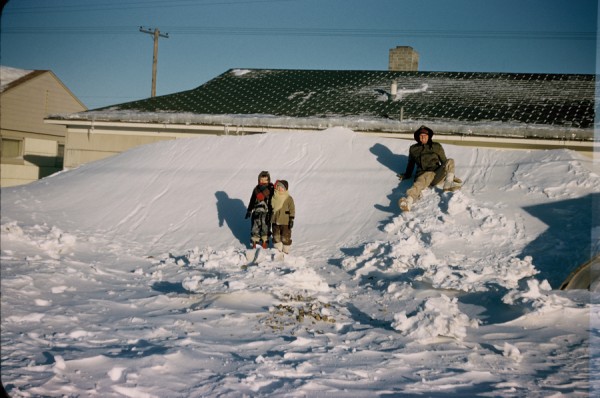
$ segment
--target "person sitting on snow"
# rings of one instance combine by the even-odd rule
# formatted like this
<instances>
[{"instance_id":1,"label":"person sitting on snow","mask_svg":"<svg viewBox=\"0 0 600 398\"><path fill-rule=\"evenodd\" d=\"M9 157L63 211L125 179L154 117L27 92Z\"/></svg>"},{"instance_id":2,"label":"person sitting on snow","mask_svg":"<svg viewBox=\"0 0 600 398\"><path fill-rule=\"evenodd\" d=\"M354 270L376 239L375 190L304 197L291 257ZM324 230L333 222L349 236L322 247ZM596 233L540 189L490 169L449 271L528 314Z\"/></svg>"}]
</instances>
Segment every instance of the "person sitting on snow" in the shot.
<instances>
[{"instance_id":1,"label":"person sitting on snow","mask_svg":"<svg viewBox=\"0 0 600 398\"><path fill-rule=\"evenodd\" d=\"M262 240L262 248L268 248L270 231L270 222L272 211L271 203L275 186L271 183L269 171L262 171L258 177L258 185L253 189L245 217L247 219L252 217L251 234L251 240L252 248L256 248L256 245Z\"/></svg>"},{"instance_id":2,"label":"person sitting on snow","mask_svg":"<svg viewBox=\"0 0 600 398\"><path fill-rule=\"evenodd\" d=\"M289 186L287 180L278 180L275 184L275 193L272 200L272 209L273 211L272 222L273 244L275 248L288 255L292 240L292 231L295 215L295 203L288 191Z\"/></svg>"},{"instance_id":3,"label":"person sitting on snow","mask_svg":"<svg viewBox=\"0 0 600 398\"><path fill-rule=\"evenodd\" d=\"M415 178L412 187L407 190L407 196L400 199L398 203L402 211L409 211L414 203L419 199L423 190L428 187L438 185L444 180L443 191L453 191L460 188L462 181L455 177L455 164L453 159L448 159L441 144L433 142L432 138L434 134L432 130L426 126L422 126L414 132L414 138L417 143L412 145L409 150L409 158L406 170L403 175L399 175L400 179L406 179L411 178L415 165L417 166Z\"/></svg>"}]
</instances>

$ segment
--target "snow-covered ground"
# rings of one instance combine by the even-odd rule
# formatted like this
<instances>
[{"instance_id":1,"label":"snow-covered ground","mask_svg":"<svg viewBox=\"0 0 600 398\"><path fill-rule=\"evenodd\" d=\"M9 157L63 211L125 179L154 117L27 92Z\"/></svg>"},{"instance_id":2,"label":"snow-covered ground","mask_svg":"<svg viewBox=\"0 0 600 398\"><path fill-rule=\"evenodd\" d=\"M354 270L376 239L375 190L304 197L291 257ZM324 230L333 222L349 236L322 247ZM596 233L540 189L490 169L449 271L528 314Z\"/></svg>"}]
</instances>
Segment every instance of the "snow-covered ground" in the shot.
<instances>
[{"instance_id":1,"label":"snow-covered ground","mask_svg":"<svg viewBox=\"0 0 600 398\"><path fill-rule=\"evenodd\" d=\"M66 396L97 397L230 397L501 396L505 397L592 396L600 391L598 344L600 332L599 292L556 290L572 269L600 251L600 173L591 159L567 150L517 151L445 146L447 154L457 161L457 175L466 181L463 189L455 193L427 190L412 212L400 214L396 202L409 186L408 180L399 184L396 173L405 171L409 141L361 135L339 127L322 132L245 136L208 136L149 145L23 186L1 190L1 380L11 397ZM261 253L261 263L244 270L250 221L244 219L246 205L261 170L270 170L273 179L288 179L297 210L291 254L280 261L271 249Z\"/></svg>"}]
</instances>

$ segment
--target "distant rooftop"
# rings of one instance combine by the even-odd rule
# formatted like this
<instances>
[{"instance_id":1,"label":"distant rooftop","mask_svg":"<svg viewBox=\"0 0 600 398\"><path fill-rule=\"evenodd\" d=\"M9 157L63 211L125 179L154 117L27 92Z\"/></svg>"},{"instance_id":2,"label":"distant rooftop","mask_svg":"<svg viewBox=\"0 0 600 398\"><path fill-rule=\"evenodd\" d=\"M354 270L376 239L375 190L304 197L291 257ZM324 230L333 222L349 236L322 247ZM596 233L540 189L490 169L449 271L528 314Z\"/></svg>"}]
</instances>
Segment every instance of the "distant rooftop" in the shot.
<instances>
[{"instance_id":1,"label":"distant rooftop","mask_svg":"<svg viewBox=\"0 0 600 398\"><path fill-rule=\"evenodd\" d=\"M372 128L391 131L408 130L421 123L447 127L447 133L510 130L514 132L534 128L552 136L568 132L588 140L593 137L595 86L595 75L450 72L349 71L329 70L298 70L232 69L192 90L102 108L74 115L69 115L69 119L178 122L177 114L187 123L213 123L250 124L252 117L268 124L323 124L324 120L339 120L370 121Z\"/></svg>"},{"instance_id":2,"label":"distant rooftop","mask_svg":"<svg viewBox=\"0 0 600 398\"><path fill-rule=\"evenodd\" d=\"M10 67L4 66L0 66L0 92L4 91L13 83L35 71L30 70L26 70Z\"/></svg>"}]
</instances>

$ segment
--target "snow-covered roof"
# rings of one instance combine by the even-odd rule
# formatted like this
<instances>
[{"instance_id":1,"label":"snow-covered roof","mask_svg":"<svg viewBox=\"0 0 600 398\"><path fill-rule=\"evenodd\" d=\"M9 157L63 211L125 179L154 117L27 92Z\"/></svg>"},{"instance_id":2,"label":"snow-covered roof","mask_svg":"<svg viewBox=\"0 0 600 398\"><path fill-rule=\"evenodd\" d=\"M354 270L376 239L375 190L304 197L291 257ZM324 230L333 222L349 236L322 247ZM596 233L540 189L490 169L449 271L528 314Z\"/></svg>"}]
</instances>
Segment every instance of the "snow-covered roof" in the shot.
<instances>
[{"instance_id":1,"label":"snow-covered roof","mask_svg":"<svg viewBox=\"0 0 600 398\"><path fill-rule=\"evenodd\" d=\"M454 132L476 133L480 130L500 131L509 129L518 136L525 136L522 130L535 126L548 137L576 135L580 139L593 139L595 75L455 72L428 72L233 69L192 90L107 107L74 115L62 116L66 119L201 124L258 125L272 127L290 127L331 126L323 121L340 120L370 121L371 127L349 125L357 129L377 129L385 131L403 131L423 123L452 126Z\"/></svg>"},{"instance_id":2,"label":"snow-covered roof","mask_svg":"<svg viewBox=\"0 0 600 398\"><path fill-rule=\"evenodd\" d=\"M0 92L2 92L7 88L13 83L31 73L35 71L31 70L27 70L10 67L4 66L0 66Z\"/></svg>"}]
</instances>

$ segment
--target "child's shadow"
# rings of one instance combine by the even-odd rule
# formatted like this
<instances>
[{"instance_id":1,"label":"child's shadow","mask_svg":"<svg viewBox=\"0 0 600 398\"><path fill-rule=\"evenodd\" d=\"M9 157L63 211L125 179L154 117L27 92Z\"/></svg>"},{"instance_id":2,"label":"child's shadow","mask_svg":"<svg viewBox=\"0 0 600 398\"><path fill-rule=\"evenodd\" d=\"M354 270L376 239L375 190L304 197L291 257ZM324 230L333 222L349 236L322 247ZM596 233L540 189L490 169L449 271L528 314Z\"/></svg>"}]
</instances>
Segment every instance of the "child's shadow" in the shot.
<instances>
[{"instance_id":1,"label":"child's shadow","mask_svg":"<svg viewBox=\"0 0 600 398\"><path fill-rule=\"evenodd\" d=\"M377 143L370 148L370 152L374 154L379 162L386 167L396 175L404 173L408 160L408 156L395 154L382 144ZM402 195L410 186L409 181L402 180L396 187L392 189L391 193L386 196L389 200L387 207L378 203L373 206L378 210L390 213L397 214L399 210L397 203Z\"/></svg>"},{"instance_id":2,"label":"child's shadow","mask_svg":"<svg viewBox=\"0 0 600 398\"><path fill-rule=\"evenodd\" d=\"M398 155L393 153L390 149L385 146L381 144L377 143L370 148L370 152L374 154L380 163L385 166L396 174L403 173L405 169L409 158L405 155Z\"/></svg>"},{"instance_id":3,"label":"child's shadow","mask_svg":"<svg viewBox=\"0 0 600 398\"><path fill-rule=\"evenodd\" d=\"M219 227L223 227L225 223L230 229L234 237L244 245L248 244L249 238L249 229L247 221L244 218L246 211L246 207L241 199L231 199L226 192L219 191L215 193L217 200L217 209L218 213Z\"/></svg>"}]
</instances>

